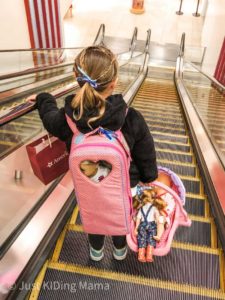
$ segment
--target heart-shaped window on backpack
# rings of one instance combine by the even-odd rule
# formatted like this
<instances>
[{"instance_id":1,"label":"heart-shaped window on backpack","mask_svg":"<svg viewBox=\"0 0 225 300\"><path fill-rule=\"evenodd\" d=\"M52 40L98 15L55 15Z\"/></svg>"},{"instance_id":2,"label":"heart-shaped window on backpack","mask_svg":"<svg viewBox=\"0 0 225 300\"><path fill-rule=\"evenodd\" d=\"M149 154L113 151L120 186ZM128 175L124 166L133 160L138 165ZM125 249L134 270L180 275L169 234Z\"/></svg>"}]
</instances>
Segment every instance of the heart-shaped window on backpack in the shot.
<instances>
[{"instance_id":1,"label":"heart-shaped window on backpack","mask_svg":"<svg viewBox=\"0 0 225 300\"><path fill-rule=\"evenodd\" d=\"M89 160L85 160L80 163L80 169L82 173L92 181L95 182L99 182L101 181L108 176L112 169L112 165L106 161L104 160L100 160L96 162Z\"/></svg>"}]
</instances>

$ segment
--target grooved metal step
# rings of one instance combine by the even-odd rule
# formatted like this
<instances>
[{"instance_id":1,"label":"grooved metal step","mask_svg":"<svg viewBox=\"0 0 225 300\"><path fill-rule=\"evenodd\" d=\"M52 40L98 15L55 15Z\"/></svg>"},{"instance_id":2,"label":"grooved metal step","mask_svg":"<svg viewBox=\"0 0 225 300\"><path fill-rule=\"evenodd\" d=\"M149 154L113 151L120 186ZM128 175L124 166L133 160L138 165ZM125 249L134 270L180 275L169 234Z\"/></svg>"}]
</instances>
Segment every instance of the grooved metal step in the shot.
<instances>
[{"instance_id":1,"label":"grooved metal step","mask_svg":"<svg viewBox=\"0 0 225 300\"><path fill-rule=\"evenodd\" d=\"M188 214L196 215L201 216L205 216L205 199L198 199L191 197L186 196L186 202L184 207Z\"/></svg>"},{"instance_id":2,"label":"grooved metal step","mask_svg":"<svg viewBox=\"0 0 225 300\"><path fill-rule=\"evenodd\" d=\"M181 143L188 143L189 141L189 137L187 136L176 135L169 133L171 134L162 133L164 132L155 131L151 131L151 133L153 137L162 141L176 142Z\"/></svg>"},{"instance_id":3,"label":"grooved metal step","mask_svg":"<svg viewBox=\"0 0 225 300\"><path fill-rule=\"evenodd\" d=\"M87 299L96 300L103 299L110 300L121 299L138 300L136 299L151 300L159 299L168 300L201 300L224 299L222 294L215 290L191 287L190 285L184 285L179 289L178 284L174 283L172 288L169 288L168 282L156 280L147 280L142 277L136 277L125 274L123 277L119 274L115 272L104 272L99 273L95 268L91 268L58 264L50 264L50 265L45 274L44 280L42 284L43 288L42 288L38 297L38 300L48 300L63 299L67 300L82 299ZM34 292L32 299L36 299Z\"/></svg>"},{"instance_id":4,"label":"grooved metal step","mask_svg":"<svg viewBox=\"0 0 225 300\"><path fill-rule=\"evenodd\" d=\"M154 139L155 147L157 148L166 149L170 151L170 150L173 151L177 151L175 150L182 152L188 152L186 153L190 152L191 148L190 145L185 145L176 143L175 145L175 143L163 142L159 140Z\"/></svg>"},{"instance_id":5,"label":"grooved metal step","mask_svg":"<svg viewBox=\"0 0 225 300\"><path fill-rule=\"evenodd\" d=\"M162 159L174 161L178 162L189 163L193 163L193 156L190 154L179 152L173 152L171 151L169 152L165 150L156 148L157 158Z\"/></svg>"},{"instance_id":6,"label":"grooved metal step","mask_svg":"<svg viewBox=\"0 0 225 300\"><path fill-rule=\"evenodd\" d=\"M176 173L182 176L182 175L193 176L191 177L196 177L197 173L196 166L193 164L189 164L182 163L184 164L179 163L179 165L172 161L157 159L159 165L162 166L166 167L170 169Z\"/></svg>"},{"instance_id":7,"label":"grooved metal step","mask_svg":"<svg viewBox=\"0 0 225 300\"><path fill-rule=\"evenodd\" d=\"M204 218L204 211L202 211L202 217L196 214L197 220L193 219L191 228L181 227L178 228L175 235L174 240L180 242L203 246L211 247L213 237L211 235L212 232L211 223L210 219L206 218ZM79 212L77 216L76 223L74 224L82 226L82 223L80 213ZM191 200L187 200L188 203ZM192 214L192 211L188 213ZM198 201L201 203L200 199ZM204 210L204 205L203 208Z\"/></svg>"},{"instance_id":8,"label":"grooved metal step","mask_svg":"<svg viewBox=\"0 0 225 300\"><path fill-rule=\"evenodd\" d=\"M85 234L81 232L67 231L58 261L70 264L77 264L83 266L87 266L87 265L95 267L100 270L107 270L134 275L137 276L140 274L144 277L182 283L211 288L212 289L219 289L220 285L219 270L219 256L214 253L207 253L176 248L172 248L170 253L166 256L160 257L155 257L154 263L150 265L137 263L137 258L135 252L129 251L125 263L115 262L112 256L112 243L109 237L106 239L104 249L104 259L99 262L90 261L89 254L89 250L87 246L87 239ZM211 272L202 272L206 265L211 269Z\"/></svg>"},{"instance_id":9,"label":"grooved metal step","mask_svg":"<svg viewBox=\"0 0 225 300\"><path fill-rule=\"evenodd\" d=\"M186 135L186 131L185 129L177 128L175 127L177 126L175 126L171 128L168 127L170 126L164 126L159 124L155 124L147 122L147 123L149 127L150 131L161 131L163 133L168 133L182 135Z\"/></svg>"}]
</instances>

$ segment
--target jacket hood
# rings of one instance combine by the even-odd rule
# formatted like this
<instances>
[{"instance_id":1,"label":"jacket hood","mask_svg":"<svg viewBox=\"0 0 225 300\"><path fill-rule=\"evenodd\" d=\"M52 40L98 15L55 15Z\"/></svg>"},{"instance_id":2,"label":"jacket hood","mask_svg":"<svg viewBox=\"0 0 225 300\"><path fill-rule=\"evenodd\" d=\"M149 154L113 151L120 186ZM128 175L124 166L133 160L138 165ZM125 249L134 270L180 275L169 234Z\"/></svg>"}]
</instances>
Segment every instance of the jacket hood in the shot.
<instances>
[{"instance_id":1,"label":"jacket hood","mask_svg":"<svg viewBox=\"0 0 225 300\"><path fill-rule=\"evenodd\" d=\"M125 121L127 106L121 94L115 94L117 95L112 95L107 98L106 101L106 109L103 117L99 119L92 123L91 124L91 125L94 129L100 126L106 129L110 130L115 131L121 128L123 125ZM84 114L80 120L75 120L73 116L73 112L74 112L73 108L71 106L71 102L74 96L75 95L70 95L64 100L66 101L65 106L65 111L68 116L74 121L79 131L83 133L86 133L91 131L90 127L87 124L88 119L91 117L95 116L98 110L94 110L90 112L84 112Z\"/></svg>"}]
</instances>

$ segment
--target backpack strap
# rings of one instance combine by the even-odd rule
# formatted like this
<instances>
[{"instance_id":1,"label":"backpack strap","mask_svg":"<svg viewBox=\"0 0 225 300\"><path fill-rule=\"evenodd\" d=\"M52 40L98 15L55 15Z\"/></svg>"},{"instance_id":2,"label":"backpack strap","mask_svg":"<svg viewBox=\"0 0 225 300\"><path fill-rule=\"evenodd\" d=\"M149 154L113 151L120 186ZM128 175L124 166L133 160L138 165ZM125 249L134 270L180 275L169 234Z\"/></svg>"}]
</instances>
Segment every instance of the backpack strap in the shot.
<instances>
[{"instance_id":1,"label":"backpack strap","mask_svg":"<svg viewBox=\"0 0 225 300\"><path fill-rule=\"evenodd\" d=\"M67 122L70 128L75 135L78 135L80 133L76 126L76 125L67 114L65 114Z\"/></svg>"},{"instance_id":2,"label":"backpack strap","mask_svg":"<svg viewBox=\"0 0 225 300\"><path fill-rule=\"evenodd\" d=\"M144 218L144 220L147 224L147 219L150 212L153 206L152 204L148 209L145 215L145 212L144 214L143 207L141 207L141 212Z\"/></svg>"},{"instance_id":3,"label":"backpack strap","mask_svg":"<svg viewBox=\"0 0 225 300\"><path fill-rule=\"evenodd\" d=\"M130 149L124 136L123 135L122 130L121 132L121 127L120 129L116 131L117 137L118 142L119 142L125 151L127 155L127 156L130 160L131 161ZM129 108L130 107L127 107L125 113L125 118L126 118Z\"/></svg>"}]
</instances>

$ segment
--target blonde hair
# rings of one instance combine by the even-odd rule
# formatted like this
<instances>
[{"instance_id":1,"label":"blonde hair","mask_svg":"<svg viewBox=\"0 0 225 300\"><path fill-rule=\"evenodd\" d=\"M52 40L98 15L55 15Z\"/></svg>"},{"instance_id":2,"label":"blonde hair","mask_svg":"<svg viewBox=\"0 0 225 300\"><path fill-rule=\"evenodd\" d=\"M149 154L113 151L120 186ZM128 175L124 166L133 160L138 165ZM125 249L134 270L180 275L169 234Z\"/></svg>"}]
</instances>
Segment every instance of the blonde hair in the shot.
<instances>
[{"instance_id":1,"label":"blonde hair","mask_svg":"<svg viewBox=\"0 0 225 300\"><path fill-rule=\"evenodd\" d=\"M136 210L139 207L143 206L148 203L152 203L155 207L156 206L159 211L164 210L167 205L166 201L159 197L157 195L154 190L155 189L151 190L150 189L148 190L144 190L139 200L139 198L137 195L133 197L133 206Z\"/></svg>"},{"instance_id":2,"label":"blonde hair","mask_svg":"<svg viewBox=\"0 0 225 300\"><path fill-rule=\"evenodd\" d=\"M103 92L107 87L109 83L116 79L118 72L118 64L115 56L110 50L103 46L91 46L86 48L75 58L74 69L75 73L77 77L77 81L81 88L72 101L72 106L74 109L74 116L75 120L80 120L84 114L85 111L93 111L93 113L87 120L88 125L92 130L91 123L99 119L104 115L105 109L105 99L101 96L101 92Z\"/></svg>"}]
</instances>

